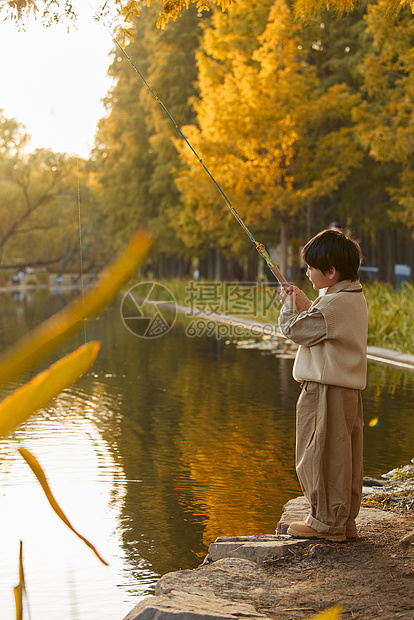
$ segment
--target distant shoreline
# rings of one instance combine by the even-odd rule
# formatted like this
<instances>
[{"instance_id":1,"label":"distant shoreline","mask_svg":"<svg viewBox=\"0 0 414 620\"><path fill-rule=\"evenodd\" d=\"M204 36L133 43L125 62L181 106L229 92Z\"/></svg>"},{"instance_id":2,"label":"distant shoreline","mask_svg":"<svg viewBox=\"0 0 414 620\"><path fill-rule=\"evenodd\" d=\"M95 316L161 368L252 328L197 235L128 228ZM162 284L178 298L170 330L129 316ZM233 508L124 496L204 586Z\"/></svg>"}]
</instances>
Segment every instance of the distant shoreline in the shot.
<instances>
[{"instance_id":1,"label":"distant shoreline","mask_svg":"<svg viewBox=\"0 0 414 620\"><path fill-rule=\"evenodd\" d=\"M367 347L367 360L409 370L414 371L414 355L371 345ZM39 289L74 291L81 290L81 280L75 283L71 280L72 276L65 274L61 284L56 285L55 281L56 275L52 275L48 284L12 284L4 287L0 287L0 292L21 292ZM201 320L205 320L241 325L245 328L254 327L255 331L260 330L261 322L215 313L199 314L198 317ZM181 313L186 313L190 308L176 304L177 311ZM84 284L90 285L92 281L89 276L84 276ZM268 325L263 323L263 333ZM280 338L285 338L281 333Z\"/></svg>"}]
</instances>

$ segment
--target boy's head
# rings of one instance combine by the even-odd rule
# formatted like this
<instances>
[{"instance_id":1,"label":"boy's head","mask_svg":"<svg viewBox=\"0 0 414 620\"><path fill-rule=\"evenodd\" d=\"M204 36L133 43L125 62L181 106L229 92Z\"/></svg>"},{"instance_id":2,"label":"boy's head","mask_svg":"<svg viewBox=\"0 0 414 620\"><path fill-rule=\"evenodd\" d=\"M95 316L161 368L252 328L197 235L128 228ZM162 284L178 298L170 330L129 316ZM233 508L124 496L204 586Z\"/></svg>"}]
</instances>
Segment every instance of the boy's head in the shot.
<instances>
[{"instance_id":1,"label":"boy's head","mask_svg":"<svg viewBox=\"0 0 414 620\"><path fill-rule=\"evenodd\" d=\"M325 274L334 266L339 275L339 281L346 280L354 281L358 279L358 272L363 256L359 244L338 230L327 229L319 233L309 241L304 247L301 254L304 261L309 266L319 270Z\"/></svg>"}]
</instances>

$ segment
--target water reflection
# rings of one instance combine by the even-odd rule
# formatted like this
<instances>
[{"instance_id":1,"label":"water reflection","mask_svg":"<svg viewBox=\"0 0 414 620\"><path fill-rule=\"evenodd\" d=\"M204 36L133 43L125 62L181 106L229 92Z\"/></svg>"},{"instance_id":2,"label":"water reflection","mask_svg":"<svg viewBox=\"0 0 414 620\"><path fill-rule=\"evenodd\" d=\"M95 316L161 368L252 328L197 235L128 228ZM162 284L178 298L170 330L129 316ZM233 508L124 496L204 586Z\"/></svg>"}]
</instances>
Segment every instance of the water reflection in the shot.
<instances>
[{"instance_id":1,"label":"water reflection","mask_svg":"<svg viewBox=\"0 0 414 620\"><path fill-rule=\"evenodd\" d=\"M126 492L125 475L107 443L102 437L94 419L88 419L88 405L82 413L82 400L70 394L65 394L56 401L51 409L40 414L0 444L0 544L2 549L0 564L0 595L2 618L14 618L12 588L17 582L17 559L18 541L23 538L26 577L32 618L53 618L59 609L59 618L72 618L75 609L81 618L93 618L98 614L107 618L122 617L129 609L125 588L129 582L128 563L123 551L121 530L117 526ZM56 498L74 526L97 546L100 552L110 563L109 569L101 565L92 554L54 515L32 473L17 453L17 447L22 444L34 453L44 467ZM146 591L147 586L141 582L134 583L135 594ZM143 568L152 583L155 575L147 566ZM117 588L118 580L122 578L122 588Z\"/></svg>"},{"instance_id":2,"label":"water reflection","mask_svg":"<svg viewBox=\"0 0 414 620\"><path fill-rule=\"evenodd\" d=\"M365 418L364 441L364 468L367 475L380 475L394 468L407 464L414 456L414 420L413 413L414 391L414 372L395 368L371 362L368 366L368 386L363 394ZM371 428L368 422L374 418L378 418L378 424Z\"/></svg>"},{"instance_id":3,"label":"water reflection","mask_svg":"<svg viewBox=\"0 0 414 620\"><path fill-rule=\"evenodd\" d=\"M0 446L0 502L1 544L4 551L0 556L0 604L5 618L12 618L12 587L17 581L18 539L24 538L26 569L33 620L55 618L57 608L61 619L121 619L143 595L150 593L158 576L169 571L198 565L211 541L218 535L273 533L284 502L300 493L294 469L294 411L299 389L291 377L292 361L234 348L214 339L186 338L183 328L176 327L164 337L150 341L133 337L122 325L118 302L98 319L86 324L87 338L101 338L104 347L91 371ZM364 391L365 425L365 474L378 475L414 457L413 373L369 364L369 387ZM19 312L10 297L2 295L2 316L1 345L5 346L60 307L61 299L44 291L17 301ZM112 566L105 568L55 517L16 448L21 443L34 452L46 470L56 496L76 528L93 542ZM83 339L83 332L64 347L68 352ZM370 429L367 421L378 416L380 425Z\"/></svg>"},{"instance_id":4,"label":"water reflection","mask_svg":"<svg viewBox=\"0 0 414 620\"><path fill-rule=\"evenodd\" d=\"M139 488L128 488L124 511L132 529L124 535L136 554L148 556L147 541L151 540L150 554L152 566L159 572L196 565L205 554L207 545L219 534L273 532L282 506L298 489L293 464L294 442L294 419L290 391L299 389L291 379L291 363L283 359L275 365L271 358L258 358L259 368L248 353L215 341L191 341L180 331L173 336L155 341L130 340L128 336L116 331L117 342L108 345L107 352L116 347L123 351L123 359L99 359L112 376L112 388L123 394L120 445L127 479L140 477L144 481Z\"/></svg>"}]
</instances>

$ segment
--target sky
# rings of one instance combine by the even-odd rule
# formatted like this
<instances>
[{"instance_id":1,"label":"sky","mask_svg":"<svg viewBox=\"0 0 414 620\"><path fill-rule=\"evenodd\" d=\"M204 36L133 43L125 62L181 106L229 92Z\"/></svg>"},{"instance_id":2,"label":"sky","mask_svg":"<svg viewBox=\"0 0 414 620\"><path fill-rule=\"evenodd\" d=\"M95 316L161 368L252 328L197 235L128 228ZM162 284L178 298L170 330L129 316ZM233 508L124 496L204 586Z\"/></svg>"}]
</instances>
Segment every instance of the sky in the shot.
<instances>
[{"instance_id":1,"label":"sky","mask_svg":"<svg viewBox=\"0 0 414 620\"><path fill-rule=\"evenodd\" d=\"M97 123L105 114L102 102L112 84L107 72L111 61L110 52L115 44L103 24L94 20L93 11L87 2L79 2L74 7L79 16L76 28L72 26L67 33L68 21L46 28L38 21L31 20L25 32L18 31L14 22L4 21L4 16L0 13L0 107L7 118L14 118L23 125L32 137L29 150L37 148L49 148L56 152L65 152L87 158L93 146Z\"/></svg>"}]
</instances>

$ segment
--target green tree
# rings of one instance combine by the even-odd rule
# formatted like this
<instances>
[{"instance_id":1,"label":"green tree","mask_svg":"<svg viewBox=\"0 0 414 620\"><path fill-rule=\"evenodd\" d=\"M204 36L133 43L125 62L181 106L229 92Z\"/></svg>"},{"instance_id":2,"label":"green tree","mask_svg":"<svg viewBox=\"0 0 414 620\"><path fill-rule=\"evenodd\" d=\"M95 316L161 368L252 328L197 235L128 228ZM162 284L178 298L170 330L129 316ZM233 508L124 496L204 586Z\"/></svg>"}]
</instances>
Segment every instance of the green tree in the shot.
<instances>
[{"instance_id":1,"label":"green tree","mask_svg":"<svg viewBox=\"0 0 414 620\"><path fill-rule=\"evenodd\" d=\"M366 19L368 32L372 38L372 47L366 55L361 66L364 100L355 115L358 122L358 130L361 142L368 149L371 156L382 165L395 170L394 178L389 180L387 191L393 203L388 209L389 217L414 230L414 112L413 108L414 76L414 28L413 17L408 9L402 11L396 16L387 16L387 4L382 0L376 5L369 5Z\"/></svg>"},{"instance_id":2,"label":"green tree","mask_svg":"<svg viewBox=\"0 0 414 620\"><path fill-rule=\"evenodd\" d=\"M106 244L111 249L118 249L139 225L147 225L154 215L149 188L149 180L152 172L154 155L150 147L144 108L142 102L144 85L120 51L115 48L109 74L115 79L115 84L104 101L108 113L99 123L90 168L95 172L99 190L99 208L106 222L105 227ZM127 47L127 52L132 55L132 45L134 49L133 57L140 58L140 70L145 74L147 67L147 52L143 42L144 16L137 26L136 40Z\"/></svg>"},{"instance_id":3,"label":"green tree","mask_svg":"<svg viewBox=\"0 0 414 620\"><path fill-rule=\"evenodd\" d=\"M405 244L400 236L398 243L400 257L392 260L392 246L397 252L397 236L401 234L389 215L393 210L393 204L387 188L398 185L398 165L394 162L381 162L373 156L366 141L362 139L361 126L354 124L354 138L364 151L360 162L350 173L331 196L323 196L311 202L307 210L306 238L327 226L329 222L336 220L358 237L363 246L367 262L380 268L382 278L393 280L393 262L407 262L408 257L403 258ZM335 84L346 83L353 94L359 95L350 114L355 122L361 104L366 100L363 72L361 66L367 56L372 53L372 37L367 26L367 6L336 19L327 10L307 22L305 28L306 35L303 39L303 44L308 51L308 61L315 65L319 80L324 90ZM381 249L387 248L388 262L383 259L384 253ZM383 15L383 23L388 20ZM372 119L373 127L377 120Z\"/></svg>"},{"instance_id":4,"label":"green tree","mask_svg":"<svg viewBox=\"0 0 414 620\"><path fill-rule=\"evenodd\" d=\"M72 261L79 248L79 188L86 188L86 176L80 172L78 161L65 155L42 149L38 149L27 155L24 150L29 139L22 126L13 119L7 119L1 111L0 119L0 254L3 264L14 264L18 258L20 264L31 265L47 264ZM85 201L85 214L89 219L88 210L88 197Z\"/></svg>"},{"instance_id":5,"label":"green tree","mask_svg":"<svg viewBox=\"0 0 414 620\"><path fill-rule=\"evenodd\" d=\"M173 124L127 59L120 52L116 52L110 71L116 82L106 101L108 115L100 122L93 158L95 169L99 171L102 190L100 204L108 223L108 234L116 244L122 244L133 229L140 225L146 225L156 234L153 255L167 250L171 254L177 254L183 250L171 228L169 210L179 203L179 194L174 182L175 172L180 163L171 138L178 133ZM194 120L194 113L188 101L195 93L194 84L196 77L195 54L201 29L195 27L201 22L195 10L187 11L183 17L164 31L158 31L153 28L156 15L154 9L143 10L136 28L134 41L128 44L126 51L161 102L168 110L178 127Z\"/></svg>"}]
</instances>

